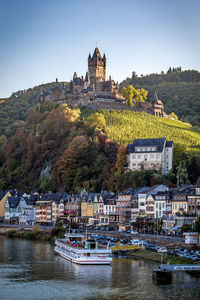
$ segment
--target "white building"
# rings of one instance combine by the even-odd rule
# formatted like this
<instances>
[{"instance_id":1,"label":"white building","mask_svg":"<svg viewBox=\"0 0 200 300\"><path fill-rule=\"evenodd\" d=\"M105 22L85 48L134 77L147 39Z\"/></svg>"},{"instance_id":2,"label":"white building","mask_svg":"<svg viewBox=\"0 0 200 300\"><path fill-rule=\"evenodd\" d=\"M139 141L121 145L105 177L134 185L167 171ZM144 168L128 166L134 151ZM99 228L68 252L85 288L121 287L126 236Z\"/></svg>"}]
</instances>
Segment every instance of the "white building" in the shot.
<instances>
[{"instance_id":1,"label":"white building","mask_svg":"<svg viewBox=\"0 0 200 300\"><path fill-rule=\"evenodd\" d=\"M138 193L137 198L138 196L138 203L139 213L140 215L144 215L146 214L150 216L155 216L155 198L157 194L164 192L168 190L168 187L164 185L154 185L156 186L148 187L144 187L139 190ZM165 205L165 209L166 211L166 207Z\"/></svg>"},{"instance_id":2,"label":"white building","mask_svg":"<svg viewBox=\"0 0 200 300\"><path fill-rule=\"evenodd\" d=\"M185 244L191 244L200 245L200 237L199 233L195 232L188 232L183 234L185 237Z\"/></svg>"},{"instance_id":3,"label":"white building","mask_svg":"<svg viewBox=\"0 0 200 300\"><path fill-rule=\"evenodd\" d=\"M8 197L5 203L5 218L6 222L13 223L21 225L33 225L34 223L35 216L34 215L34 205L36 198L37 200L37 195L26 195L26 194L22 196L16 196Z\"/></svg>"},{"instance_id":4,"label":"white building","mask_svg":"<svg viewBox=\"0 0 200 300\"><path fill-rule=\"evenodd\" d=\"M166 138L157 138L153 139L135 139L132 144L127 145L127 155L128 167L131 171L145 169L147 170L154 169L161 171L164 175L165 174L172 169L173 165L173 154L174 146L173 141L166 141Z\"/></svg>"},{"instance_id":5,"label":"white building","mask_svg":"<svg viewBox=\"0 0 200 300\"><path fill-rule=\"evenodd\" d=\"M159 196L158 199L156 195L155 198L154 214L154 218L159 218L159 219L163 217L166 213L166 197L164 194L163 196Z\"/></svg>"},{"instance_id":6,"label":"white building","mask_svg":"<svg viewBox=\"0 0 200 300\"><path fill-rule=\"evenodd\" d=\"M112 214L116 213L116 205L115 201L105 201L104 206L104 215Z\"/></svg>"}]
</instances>

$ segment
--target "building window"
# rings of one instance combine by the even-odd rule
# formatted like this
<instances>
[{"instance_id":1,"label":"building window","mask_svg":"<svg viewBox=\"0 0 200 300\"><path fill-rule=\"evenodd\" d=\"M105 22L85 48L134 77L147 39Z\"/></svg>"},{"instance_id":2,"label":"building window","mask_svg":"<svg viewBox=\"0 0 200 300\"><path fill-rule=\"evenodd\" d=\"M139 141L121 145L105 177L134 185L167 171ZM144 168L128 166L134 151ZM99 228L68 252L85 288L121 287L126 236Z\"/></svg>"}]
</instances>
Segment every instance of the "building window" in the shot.
<instances>
[{"instance_id":1,"label":"building window","mask_svg":"<svg viewBox=\"0 0 200 300\"><path fill-rule=\"evenodd\" d=\"M142 156L140 155L136 156L139 158L137 159L141 159Z\"/></svg>"},{"instance_id":2,"label":"building window","mask_svg":"<svg viewBox=\"0 0 200 300\"><path fill-rule=\"evenodd\" d=\"M150 154L150 159L154 159L154 154Z\"/></svg>"},{"instance_id":3,"label":"building window","mask_svg":"<svg viewBox=\"0 0 200 300\"><path fill-rule=\"evenodd\" d=\"M136 155L133 155L132 153L132 159L136 159Z\"/></svg>"}]
</instances>

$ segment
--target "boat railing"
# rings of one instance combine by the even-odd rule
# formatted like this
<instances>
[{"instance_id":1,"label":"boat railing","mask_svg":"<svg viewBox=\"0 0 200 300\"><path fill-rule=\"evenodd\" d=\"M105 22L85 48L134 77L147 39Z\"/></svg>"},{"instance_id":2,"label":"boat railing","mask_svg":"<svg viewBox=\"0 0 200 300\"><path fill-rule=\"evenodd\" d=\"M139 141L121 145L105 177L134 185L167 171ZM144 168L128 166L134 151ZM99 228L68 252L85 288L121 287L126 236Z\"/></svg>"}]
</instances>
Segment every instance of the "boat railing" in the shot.
<instances>
[{"instance_id":1,"label":"boat railing","mask_svg":"<svg viewBox=\"0 0 200 300\"><path fill-rule=\"evenodd\" d=\"M74 247L70 245L65 243L65 242L57 240L56 243L56 245L61 246L66 248L70 248L70 250L72 250L77 253L109 253L107 254L111 253L111 249L103 248L105 249L93 249L81 248L81 249L77 247Z\"/></svg>"}]
</instances>

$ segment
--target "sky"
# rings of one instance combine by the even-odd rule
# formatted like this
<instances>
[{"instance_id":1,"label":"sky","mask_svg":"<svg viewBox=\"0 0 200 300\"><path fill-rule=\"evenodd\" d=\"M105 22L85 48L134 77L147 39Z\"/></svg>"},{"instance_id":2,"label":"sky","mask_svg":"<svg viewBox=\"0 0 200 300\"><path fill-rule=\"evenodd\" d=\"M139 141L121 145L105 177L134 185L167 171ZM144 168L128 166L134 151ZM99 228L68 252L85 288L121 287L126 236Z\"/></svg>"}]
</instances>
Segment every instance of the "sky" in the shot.
<instances>
[{"instance_id":1,"label":"sky","mask_svg":"<svg viewBox=\"0 0 200 300\"><path fill-rule=\"evenodd\" d=\"M171 67L181 67L185 70L190 69L200 70L200 0L73 0L0 0L0 98L9 97L13 92L29 88L44 83L55 81L56 77L60 81L70 81L75 70L79 76L85 75L87 68L87 62L88 54L93 52L97 44L101 54L105 53L107 58L107 76L111 75L113 79L120 82L130 76L134 70L138 75L165 72Z\"/></svg>"}]
</instances>

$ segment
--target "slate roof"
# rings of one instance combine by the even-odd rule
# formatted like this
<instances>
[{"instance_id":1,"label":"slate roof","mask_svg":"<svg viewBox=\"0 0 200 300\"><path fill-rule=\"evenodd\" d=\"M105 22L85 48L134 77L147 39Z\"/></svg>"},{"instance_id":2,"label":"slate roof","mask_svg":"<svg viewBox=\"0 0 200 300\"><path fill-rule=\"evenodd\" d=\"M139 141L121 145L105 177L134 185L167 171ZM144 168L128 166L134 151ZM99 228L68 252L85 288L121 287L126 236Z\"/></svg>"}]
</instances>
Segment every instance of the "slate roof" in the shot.
<instances>
[{"instance_id":1,"label":"slate roof","mask_svg":"<svg viewBox=\"0 0 200 300\"><path fill-rule=\"evenodd\" d=\"M97 58L98 57L102 58L100 52L98 48L96 47L93 54L92 59L92 60Z\"/></svg>"},{"instance_id":2,"label":"slate roof","mask_svg":"<svg viewBox=\"0 0 200 300\"><path fill-rule=\"evenodd\" d=\"M145 193L148 189L149 191L149 187L145 186L144 187L137 189L134 194L134 198L138 198L138 194L140 194Z\"/></svg>"},{"instance_id":3,"label":"slate roof","mask_svg":"<svg viewBox=\"0 0 200 300\"><path fill-rule=\"evenodd\" d=\"M188 186L184 188L178 187L178 188L174 190L173 195L184 195L188 196L195 195L195 190L193 186Z\"/></svg>"},{"instance_id":4,"label":"slate roof","mask_svg":"<svg viewBox=\"0 0 200 300\"><path fill-rule=\"evenodd\" d=\"M49 193L43 194L41 198L38 200L45 201L53 201L58 204L59 204L61 199L64 199L62 200L66 199L66 193L60 192L56 192L58 193Z\"/></svg>"},{"instance_id":5,"label":"slate roof","mask_svg":"<svg viewBox=\"0 0 200 300\"><path fill-rule=\"evenodd\" d=\"M34 205L35 204L38 199L39 201L39 194L31 194L30 197L23 197L25 200L27 205Z\"/></svg>"},{"instance_id":6,"label":"slate roof","mask_svg":"<svg viewBox=\"0 0 200 300\"><path fill-rule=\"evenodd\" d=\"M155 138L153 139L135 139L133 142L133 144L128 144L127 149L127 154L132 153L143 153L146 151L135 151L135 148L138 147L157 147L157 150L155 151L147 151L150 152L162 152L163 150L164 145L166 140L165 138Z\"/></svg>"},{"instance_id":7,"label":"slate roof","mask_svg":"<svg viewBox=\"0 0 200 300\"><path fill-rule=\"evenodd\" d=\"M8 199L9 207L12 208L16 208L19 204L21 198L19 197L15 197L12 196L7 198Z\"/></svg>"},{"instance_id":8,"label":"slate roof","mask_svg":"<svg viewBox=\"0 0 200 300\"><path fill-rule=\"evenodd\" d=\"M173 141L166 141L166 147L169 148L173 146Z\"/></svg>"},{"instance_id":9,"label":"slate roof","mask_svg":"<svg viewBox=\"0 0 200 300\"><path fill-rule=\"evenodd\" d=\"M134 195L135 191L133 188L129 188L127 189L122 193L119 194L126 195Z\"/></svg>"},{"instance_id":10,"label":"slate roof","mask_svg":"<svg viewBox=\"0 0 200 300\"><path fill-rule=\"evenodd\" d=\"M88 82L89 80L88 76L88 72L86 72L85 78L85 82Z\"/></svg>"},{"instance_id":11,"label":"slate roof","mask_svg":"<svg viewBox=\"0 0 200 300\"><path fill-rule=\"evenodd\" d=\"M200 177L198 177L197 180L196 185L194 186L199 187L200 187Z\"/></svg>"}]
</instances>

